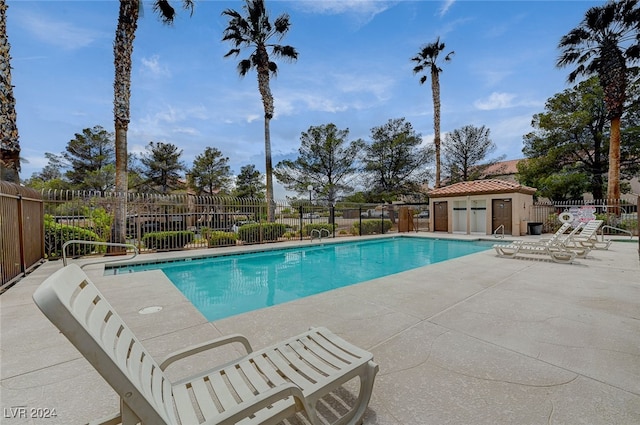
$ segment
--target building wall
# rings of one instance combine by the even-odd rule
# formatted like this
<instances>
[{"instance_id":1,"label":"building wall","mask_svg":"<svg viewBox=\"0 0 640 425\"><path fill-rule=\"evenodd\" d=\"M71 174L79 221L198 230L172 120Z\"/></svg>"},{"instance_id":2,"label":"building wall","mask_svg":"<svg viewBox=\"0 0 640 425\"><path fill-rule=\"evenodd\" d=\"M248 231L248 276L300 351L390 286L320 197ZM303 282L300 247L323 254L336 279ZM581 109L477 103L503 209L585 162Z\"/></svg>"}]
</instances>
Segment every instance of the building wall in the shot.
<instances>
[{"instance_id":1,"label":"building wall","mask_svg":"<svg viewBox=\"0 0 640 425\"><path fill-rule=\"evenodd\" d=\"M492 200L497 199L510 199L512 206L512 236L519 236L527 233L527 222L530 221L529 212L533 203L533 195L518 193L499 193L495 194L465 195L434 198L430 198L430 210L434 211L433 202L446 201L448 210L448 233L462 233L467 234L478 233L490 236L493 232L492 225L493 212L492 207ZM430 228L434 229L434 214L430 216Z\"/></svg>"}]
</instances>

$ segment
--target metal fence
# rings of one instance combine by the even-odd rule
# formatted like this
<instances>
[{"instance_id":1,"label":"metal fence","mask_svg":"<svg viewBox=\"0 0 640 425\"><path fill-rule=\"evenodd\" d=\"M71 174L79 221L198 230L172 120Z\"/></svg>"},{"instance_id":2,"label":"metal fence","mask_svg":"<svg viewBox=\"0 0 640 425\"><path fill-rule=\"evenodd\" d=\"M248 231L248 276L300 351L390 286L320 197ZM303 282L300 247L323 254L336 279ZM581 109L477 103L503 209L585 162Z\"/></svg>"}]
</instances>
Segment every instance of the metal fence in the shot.
<instances>
[{"instance_id":1,"label":"metal fence","mask_svg":"<svg viewBox=\"0 0 640 425\"><path fill-rule=\"evenodd\" d=\"M638 212L640 204L640 196L636 202L625 200L581 200L559 201L539 201L533 204L529 218L531 222L538 222L543 224L543 233L553 233L562 224L557 218L563 213L569 213L572 218L579 221L595 218L604 220L603 232L612 235L625 235L629 232L637 237L639 225Z\"/></svg>"},{"instance_id":2,"label":"metal fence","mask_svg":"<svg viewBox=\"0 0 640 425\"><path fill-rule=\"evenodd\" d=\"M0 181L0 290L4 289L23 276L44 258L43 229L43 201L39 192L13 183Z\"/></svg>"},{"instance_id":3,"label":"metal fence","mask_svg":"<svg viewBox=\"0 0 640 425\"><path fill-rule=\"evenodd\" d=\"M136 246L141 252L162 249L189 249L211 247L234 244L252 244L297 239L305 239L391 232L428 231L429 222L426 204L395 205L385 204L347 204L329 205L325 202L275 202L275 223L266 223L267 203L260 199L207 196L196 196L187 194L167 195L129 193L127 199L126 242ZM60 257L63 243L70 239L104 241L109 241L115 208L122 198L112 192L66 191L49 190L42 193L45 204L45 253L48 259ZM104 247L88 246L70 247L70 256L104 252Z\"/></svg>"}]
</instances>

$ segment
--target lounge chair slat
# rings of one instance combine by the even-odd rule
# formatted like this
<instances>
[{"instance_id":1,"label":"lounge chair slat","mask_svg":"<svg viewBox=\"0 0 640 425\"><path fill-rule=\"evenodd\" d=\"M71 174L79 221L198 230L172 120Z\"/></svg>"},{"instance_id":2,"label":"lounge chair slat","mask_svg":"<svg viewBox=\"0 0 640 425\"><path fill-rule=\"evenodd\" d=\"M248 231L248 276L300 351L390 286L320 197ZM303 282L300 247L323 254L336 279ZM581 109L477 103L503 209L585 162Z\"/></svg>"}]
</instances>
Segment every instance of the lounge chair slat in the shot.
<instances>
[{"instance_id":1,"label":"lounge chair slat","mask_svg":"<svg viewBox=\"0 0 640 425\"><path fill-rule=\"evenodd\" d=\"M305 361L318 370L325 376L330 375L334 371L338 369L330 363L320 358L310 349L299 341L295 341L297 342L291 344L298 354L305 359Z\"/></svg>"},{"instance_id":2,"label":"lounge chair slat","mask_svg":"<svg viewBox=\"0 0 640 425\"><path fill-rule=\"evenodd\" d=\"M204 379L198 379L191 382L193 393L199 407L206 421L216 416L220 413L213 402L206 383Z\"/></svg>"},{"instance_id":3,"label":"lounge chair slat","mask_svg":"<svg viewBox=\"0 0 640 425\"><path fill-rule=\"evenodd\" d=\"M253 360L260 370L269 380L275 386L281 385L287 382L274 368L262 355L253 356Z\"/></svg>"},{"instance_id":4,"label":"lounge chair slat","mask_svg":"<svg viewBox=\"0 0 640 425\"><path fill-rule=\"evenodd\" d=\"M229 387L222 377L219 371L209 375L210 381L215 393L224 409L225 410L229 410L237 405L237 401L231 392Z\"/></svg>"},{"instance_id":5,"label":"lounge chair slat","mask_svg":"<svg viewBox=\"0 0 640 425\"><path fill-rule=\"evenodd\" d=\"M267 391L270 387L265 380L263 376L259 374L252 362L247 360L240 363L239 365L244 374L245 374L253 386L260 392Z\"/></svg>"},{"instance_id":6,"label":"lounge chair slat","mask_svg":"<svg viewBox=\"0 0 640 425\"><path fill-rule=\"evenodd\" d=\"M198 424L199 421L194 410L187 386L185 385L181 385L177 386L174 386L172 391L176 410L182 424Z\"/></svg>"},{"instance_id":7,"label":"lounge chair slat","mask_svg":"<svg viewBox=\"0 0 640 425\"><path fill-rule=\"evenodd\" d=\"M310 367L306 361L300 359L300 356L295 349L291 346L297 342L295 341L291 343L286 345L279 349L280 353L301 373L307 376L307 378L312 380L316 382L323 380L325 377L314 369ZM301 349L304 351L304 348Z\"/></svg>"},{"instance_id":8,"label":"lounge chair slat","mask_svg":"<svg viewBox=\"0 0 640 425\"><path fill-rule=\"evenodd\" d=\"M278 349L273 349L275 350L270 350L266 353L268 358L277 368L280 372L296 385L304 390L308 386L310 381L290 366L288 362L283 356Z\"/></svg>"},{"instance_id":9,"label":"lounge chair slat","mask_svg":"<svg viewBox=\"0 0 640 425\"><path fill-rule=\"evenodd\" d=\"M247 383L237 370L236 366L230 366L232 367L225 368L224 371L231 384L231 385L242 401L247 401L255 397L254 391L250 389Z\"/></svg>"}]
</instances>

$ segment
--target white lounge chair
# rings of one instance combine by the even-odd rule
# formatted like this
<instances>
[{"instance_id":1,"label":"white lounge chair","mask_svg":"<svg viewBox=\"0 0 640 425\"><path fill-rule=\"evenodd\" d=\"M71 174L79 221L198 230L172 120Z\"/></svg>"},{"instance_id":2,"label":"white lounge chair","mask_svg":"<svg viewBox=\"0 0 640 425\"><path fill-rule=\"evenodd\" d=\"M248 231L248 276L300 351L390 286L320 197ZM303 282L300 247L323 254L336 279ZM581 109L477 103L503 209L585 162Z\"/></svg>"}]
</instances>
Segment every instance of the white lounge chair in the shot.
<instances>
[{"instance_id":1,"label":"white lounge chair","mask_svg":"<svg viewBox=\"0 0 640 425\"><path fill-rule=\"evenodd\" d=\"M254 352L246 338L240 335L233 335L190 347L172 354L160 365L155 361L82 270L73 263L51 275L34 293L33 300L49 319L83 355L120 396L120 413L96 423L109 424L227 424L274 424L303 410L311 424L321 423L316 410L317 401L353 378L359 377L360 387L358 397L351 410L335 422L342 424L356 424L361 422L369 401L378 367L374 362L371 354L354 346L323 328L313 328L307 332L273 346ZM171 382L163 372L171 363L197 353L234 342L243 344L248 354L231 363L208 370L178 382Z\"/></svg>"},{"instance_id":2,"label":"white lounge chair","mask_svg":"<svg viewBox=\"0 0 640 425\"><path fill-rule=\"evenodd\" d=\"M596 249L607 250L613 241L609 240L605 240L604 237L599 241L597 233L604 222L603 220L591 220L585 224L585 225L580 233L573 236L568 242L569 246L580 247L586 247L592 249Z\"/></svg>"},{"instance_id":3,"label":"white lounge chair","mask_svg":"<svg viewBox=\"0 0 640 425\"><path fill-rule=\"evenodd\" d=\"M589 253L589 248L577 247L568 248L560 240L565 231L572 225L565 223L552 237L547 239L534 241L519 241L508 244L497 244L493 246L499 256L512 258L523 255L546 256L550 257L554 261L560 263L571 263L577 256L584 257Z\"/></svg>"}]
</instances>

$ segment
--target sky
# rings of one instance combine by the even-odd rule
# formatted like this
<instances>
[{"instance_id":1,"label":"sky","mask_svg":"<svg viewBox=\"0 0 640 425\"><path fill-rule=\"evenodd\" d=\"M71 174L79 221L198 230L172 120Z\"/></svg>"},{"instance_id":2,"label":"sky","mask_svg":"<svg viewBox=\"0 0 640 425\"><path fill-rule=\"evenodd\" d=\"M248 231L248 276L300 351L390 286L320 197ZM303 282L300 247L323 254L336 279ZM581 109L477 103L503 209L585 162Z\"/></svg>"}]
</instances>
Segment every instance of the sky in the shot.
<instances>
[{"instance_id":1,"label":"sky","mask_svg":"<svg viewBox=\"0 0 640 425\"><path fill-rule=\"evenodd\" d=\"M441 63L441 135L467 125L487 127L497 148L491 157L522 158L523 136L531 131L532 115L543 112L546 100L570 87L566 80L571 69L556 69L559 38L581 23L587 8L605 3L592 1L370 0L266 0L272 21L283 12L290 15L291 28L280 44L294 46L300 54L296 62L278 61L278 75L270 81L276 109L270 125L273 163L297 157L301 134L311 127L333 123L340 129L349 129L349 141L357 139L371 140L371 129L397 118L405 118L429 145L434 139L431 79L421 86L412 61L424 45L439 38L446 46L440 58L453 51L452 61ZM237 174L242 166L251 164L264 173L264 111L254 70L241 79L236 65L250 53L242 51L239 56L223 58L232 46L221 39L228 22L221 12L229 8L242 12L243 1L196 0L193 15L181 8L181 0L171 1L178 13L172 26L161 23L149 0L142 0L143 10L134 41L130 124L128 134L128 151L142 153L150 141L171 143L183 150L182 159L188 167L208 147L215 147L228 157L232 173ZM45 152L60 154L77 132L98 125L113 132L113 45L119 5L117 0L32 1L8 0L7 25L18 126L23 163L21 177L26 179L46 166ZM282 197L284 189L276 187L275 198Z\"/></svg>"}]
</instances>

